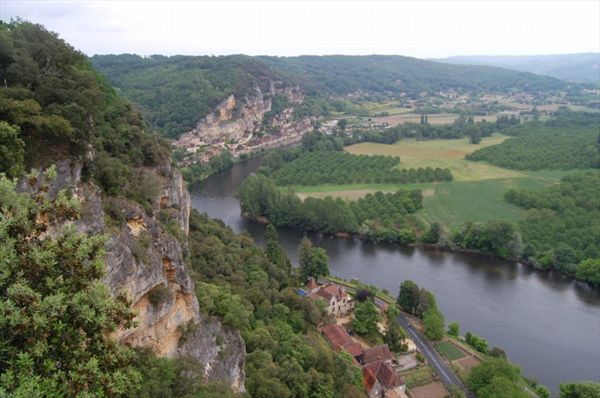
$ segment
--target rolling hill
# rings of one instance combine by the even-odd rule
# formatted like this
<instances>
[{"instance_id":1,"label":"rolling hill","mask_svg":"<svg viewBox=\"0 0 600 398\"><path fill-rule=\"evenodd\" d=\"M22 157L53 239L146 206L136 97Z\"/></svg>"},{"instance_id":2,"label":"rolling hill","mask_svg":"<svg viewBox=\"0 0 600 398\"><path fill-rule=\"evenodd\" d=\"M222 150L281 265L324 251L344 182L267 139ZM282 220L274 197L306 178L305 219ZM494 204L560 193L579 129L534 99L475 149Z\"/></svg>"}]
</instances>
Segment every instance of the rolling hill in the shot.
<instances>
[{"instance_id":1,"label":"rolling hill","mask_svg":"<svg viewBox=\"0 0 600 398\"><path fill-rule=\"evenodd\" d=\"M600 53L579 53L577 54L545 55L523 56L457 56L436 60L443 63L470 65L483 65L499 67L549 76L568 81L579 82L589 82L600 84Z\"/></svg>"}]
</instances>

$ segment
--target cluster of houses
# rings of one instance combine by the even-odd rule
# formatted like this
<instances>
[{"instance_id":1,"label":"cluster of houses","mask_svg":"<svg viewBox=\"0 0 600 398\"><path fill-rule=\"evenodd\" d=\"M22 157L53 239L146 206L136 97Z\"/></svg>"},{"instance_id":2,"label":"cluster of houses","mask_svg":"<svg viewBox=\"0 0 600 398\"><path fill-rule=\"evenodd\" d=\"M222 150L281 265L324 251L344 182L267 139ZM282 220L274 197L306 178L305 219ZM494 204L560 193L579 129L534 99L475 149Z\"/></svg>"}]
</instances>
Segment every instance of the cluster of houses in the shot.
<instances>
[{"instance_id":1,"label":"cluster of houses","mask_svg":"<svg viewBox=\"0 0 600 398\"><path fill-rule=\"evenodd\" d=\"M347 352L362 369L364 386L369 398L399 398L404 396L405 384L392 366L395 357L386 344L370 348L365 348L358 342L353 339L345 328L335 323L322 327L321 332L335 350L339 352ZM302 291L302 294L312 299L319 299L325 301L328 314L336 318L341 318L351 313L354 308L354 300L346 291L344 287L333 283L318 284L315 280L310 280Z\"/></svg>"}]
</instances>

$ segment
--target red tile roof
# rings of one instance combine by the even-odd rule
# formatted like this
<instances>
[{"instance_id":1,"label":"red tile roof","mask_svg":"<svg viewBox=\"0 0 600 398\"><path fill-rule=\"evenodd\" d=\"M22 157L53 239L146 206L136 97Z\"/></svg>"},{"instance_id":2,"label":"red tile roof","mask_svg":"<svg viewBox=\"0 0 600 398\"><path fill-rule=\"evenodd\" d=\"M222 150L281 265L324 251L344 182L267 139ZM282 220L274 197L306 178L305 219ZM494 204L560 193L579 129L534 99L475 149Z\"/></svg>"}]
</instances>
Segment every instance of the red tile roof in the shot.
<instances>
[{"instance_id":1,"label":"red tile roof","mask_svg":"<svg viewBox=\"0 0 600 398\"><path fill-rule=\"evenodd\" d=\"M386 361L391 360L395 357L391 352L386 344L382 345L371 348L364 350L364 363L367 364L377 361Z\"/></svg>"},{"instance_id":2,"label":"red tile roof","mask_svg":"<svg viewBox=\"0 0 600 398\"><path fill-rule=\"evenodd\" d=\"M360 356L363 352L362 347L359 343L354 342L350 336L345 329L340 326L336 324L331 324L322 328L321 331L335 350L344 350L349 353L354 357Z\"/></svg>"},{"instance_id":3,"label":"red tile roof","mask_svg":"<svg viewBox=\"0 0 600 398\"><path fill-rule=\"evenodd\" d=\"M369 392L373 387L375 379L379 381L384 390L393 389L404 384L399 375L382 360L374 362L368 364L363 367L363 379L366 391Z\"/></svg>"},{"instance_id":4,"label":"red tile roof","mask_svg":"<svg viewBox=\"0 0 600 398\"><path fill-rule=\"evenodd\" d=\"M344 288L341 287L334 284L325 284L327 285L322 285L319 289L312 293L311 292L311 297L318 296L325 299L326 301L330 301L334 296L339 300L345 298L349 298Z\"/></svg>"}]
</instances>

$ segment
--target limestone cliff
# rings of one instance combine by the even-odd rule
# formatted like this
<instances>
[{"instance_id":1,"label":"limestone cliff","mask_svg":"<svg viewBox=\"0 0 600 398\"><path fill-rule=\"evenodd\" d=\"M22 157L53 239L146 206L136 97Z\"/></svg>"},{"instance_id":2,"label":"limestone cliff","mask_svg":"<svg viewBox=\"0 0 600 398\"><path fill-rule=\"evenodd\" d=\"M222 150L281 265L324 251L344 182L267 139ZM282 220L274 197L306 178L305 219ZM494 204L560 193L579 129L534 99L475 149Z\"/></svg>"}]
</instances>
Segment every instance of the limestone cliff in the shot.
<instances>
[{"instance_id":1,"label":"limestone cliff","mask_svg":"<svg viewBox=\"0 0 600 398\"><path fill-rule=\"evenodd\" d=\"M99 189L92 184L82 180L82 166L65 161L57 165L57 178L49 189L49 195L55 195L59 190L66 189L81 200L82 206L82 216L76 223L78 230L92 234L106 233L109 237L106 247L106 274L104 280L114 296L124 294L131 302L136 314L137 327L131 329L116 331L113 337L124 344L151 348L158 355L172 357L192 357L199 361L204 368L206 379L226 382L236 391L244 391L244 376L245 346L239 332L225 329L217 319L200 314L193 283L185 263L190 203L190 198L179 172L167 163L157 170L149 170L160 183L160 194L156 197L151 211L145 210L137 203L123 199L103 198ZM107 225L105 209L108 205L117 210L123 215L123 225ZM36 189L24 182L20 186L21 190Z\"/></svg>"},{"instance_id":2,"label":"limestone cliff","mask_svg":"<svg viewBox=\"0 0 600 398\"><path fill-rule=\"evenodd\" d=\"M194 129L182 135L174 145L195 155L198 149L203 149L205 153L198 155L198 159L192 159L186 163L192 163L197 160L205 161L213 155L226 147L235 155L250 146L260 146L264 143L265 139L257 141L256 135L266 128L274 133L270 141L277 141L289 135L301 134L311 129L312 119L307 117L296 120L293 115L294 106L303 102L304 96L299 87L283 86L282 82L271 82L268 92L263 92L259 87L255 87L255 93L241 98L231 95L220 103L213 111L201 119ZM289 105L266 123L265 116L272 108L272 98L278 94L286 97Z\"/></svg>"}]
</instances>

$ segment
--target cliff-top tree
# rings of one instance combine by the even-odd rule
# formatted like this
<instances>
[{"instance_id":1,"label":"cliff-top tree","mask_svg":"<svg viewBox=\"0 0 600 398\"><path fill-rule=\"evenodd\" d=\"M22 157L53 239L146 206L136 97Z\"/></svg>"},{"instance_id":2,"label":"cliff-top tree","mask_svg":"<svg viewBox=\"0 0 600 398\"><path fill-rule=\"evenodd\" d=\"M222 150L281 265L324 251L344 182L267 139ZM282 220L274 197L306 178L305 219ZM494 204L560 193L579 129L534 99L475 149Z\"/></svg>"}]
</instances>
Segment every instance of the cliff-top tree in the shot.
<instances>
[{"instance_id":1,"label":"cliff-top tree","mask_svg":"<svg viewBox=\"0 0 600 398\"><path fill-rule=\"evenodd\" d=\"M78 203L62 192L53 201L47 196L45 186L54 171L48 170L43 177L30 177L30 181L41 180L39 189L35 195L15 192L15 183L0 176L0 396L25 397L82 397L129 396L139 383L139 373L131 366L132 351L119 346L108 337L117 328L131 325L132 314L125 300L113 300L107 288L100 280L104 271L103 256L104 238L100 236L91 237L77 232L74 227L64 226L64 222L78 218Z\"/></svg>"}]
</instances>

